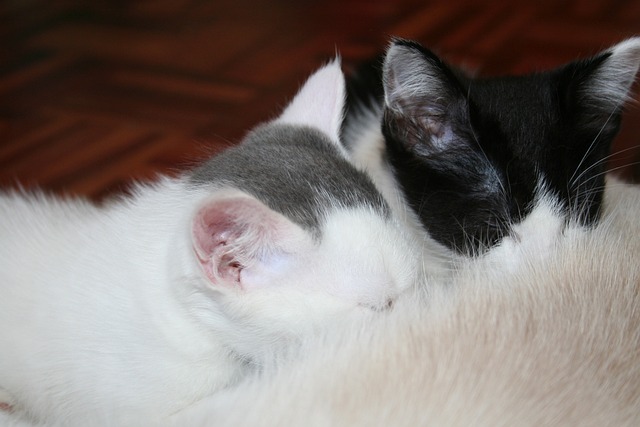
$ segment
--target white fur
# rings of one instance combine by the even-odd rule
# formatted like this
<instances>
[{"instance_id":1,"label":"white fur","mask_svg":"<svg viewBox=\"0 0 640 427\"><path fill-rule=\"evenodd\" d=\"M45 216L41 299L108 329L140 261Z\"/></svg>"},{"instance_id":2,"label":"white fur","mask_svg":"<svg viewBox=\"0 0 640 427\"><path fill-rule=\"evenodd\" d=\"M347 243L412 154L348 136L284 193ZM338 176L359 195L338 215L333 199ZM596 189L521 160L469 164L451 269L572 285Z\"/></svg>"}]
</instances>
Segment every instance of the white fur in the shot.
<instances>
[{"instance_id":1,"label":"white fur","mask_svg":"<svg viewBox=\"0 0 640 427\"><path fill-rule=\"evenodd\" d=\"M427 300L420 294L406 294L387 315L355 318L309 341L303 350L307 357L243 382L175 414L170 421L157 424L171 426L273 426L294 425L317 426L538 426L542 425L635 426L640 422L640 363L638 333L640 326L640 268L637 262L640 251L640 222L637 216L640 205L640 189L610 180L605 196L605 215L595 230L568 226L562 232L544 260L534 255L531 262L523 262L518 270L496 268L490 260L481 257L462 265L452 286L434 288ZM27 427L26 423L8 424L14 427ZM519 239L525 246L530 234ZM530 229L552 235L552 231ZM144 420L140 425L157 425Z\"/></svg>"},{"instance_id":2,"label":"white fur","mask_svg":"<svg viewBox=\"0 0 640 427\"><path fill-rule=\"evenodd\" d=\"M543 264L552 253L565 227L566 220L562 214L562 208L553 196L543 196L538 199L533 210L520 223L512 225L509 235L502 239L498 246L493 248L484 255L484 261L492 265L499 271L503 270L515 273L524 264L533 262Z\"/></svg>"},{"instance_id":3,"label":"white fur","mask_svg":"<svg viewBox=\"0 0 640 427\"><path fill-rule=\"evenodd\" d=\"M437 280L446 280L451 262L456 256L428 235L414 211L409 206L396 180L386 157L384 139L380 127L382 109L370 110L364 109L358 112L357 120L345 130L345 139L351 141L351 161L357 167L367 173L390 206L394 215L403 225L417 236L421 236L421 242L423 246L423 253L428 254L423 259L423 270L427 272Z\"/></svg>"},{"instance_id":4,"label":"white fur","mask_svg":"<svg viewBox=\"0 0 640 427\"><path fill-rule=\"evenodd\" d=\"M640 327L640 239L640 222L636 216L640 208L640 189L613 181L607 189L604 220L593 230L569 226L559 235L545 257L540 259L537 246L526 246L529 236L522 236L519 249L532 255L515 270L511 266L501 269L486 258L475 259L460 268L452 287L435 287L426 301L418 295L401 299L394 310L386 316L354 322L308 345L308 357L276 371L272 377L251 380L175 415L173 426L266 426L299 425L312 426L539 426L543 425L634 426L640 424L640 360L638 331ZM532 231L553 234L544 228Z\"/></svg>"},{"instance_id":5,"label":"white fur","mask_svg":"<svg viewBox=\"0 0 640 427\"><path fill-rule=\"evenodd\" d=\"M0 194L0 403L12 404L12 413L0 411L0 420L15 423L43 422L53 425L90 425L93 420L113 425L152 425L175 411L231 385L248 372L261 369L295 350L294 344L317 328L384 308L416 281L422 249L393 217L385 218L368 208L327 207L322 236L317 239L275 212L265 214L285 229L283 251L255 251L247 242L264 242L264 234L244 230L237 245L247 257L260 260L242 269L242 280L252 284L246 290L205 272L203 263L224 261L202 250L212 248L193 243L204 224L192 225L204 205L222 200L242 203L249 195L212 185L195 187L182 178L164 178L153 185L135 187L133 196L99 207L82 200L63 200L40 196ZM344 89L339 64L334 63L315 74L278 121L318 127L336 141ZM312 94L327 85L330 96L317 109ZM269 209L256 202L251 209ZM262 256L269 253L268 269Z\"/></svg>"},{"instance_id":6,"label":"white fur","mask_svg":"<svg viewBox=\"0 0 640 427\"><path fill-rule=\"evenodd\" d=\"M177 294L199 276L195 263L189 259L189 208L202 194L186 194L179 182L165 181L156 187L142 190L134 201L99 209L84 202L65 202L43 198L27 199L14 195L1 197L0 206L4 220L1 227L2 293L0 316L0 346L3 350L0 360L0 386L14 395L16 412L25 411L34 417L78 422L91 413L108 414L120 407L118 422L123 422L136 412L154 414L161 408L169 412L233 381L243 368L231 358L219 337L193 321L189 307L182 306Z\"/></svg>"}]
</instances>

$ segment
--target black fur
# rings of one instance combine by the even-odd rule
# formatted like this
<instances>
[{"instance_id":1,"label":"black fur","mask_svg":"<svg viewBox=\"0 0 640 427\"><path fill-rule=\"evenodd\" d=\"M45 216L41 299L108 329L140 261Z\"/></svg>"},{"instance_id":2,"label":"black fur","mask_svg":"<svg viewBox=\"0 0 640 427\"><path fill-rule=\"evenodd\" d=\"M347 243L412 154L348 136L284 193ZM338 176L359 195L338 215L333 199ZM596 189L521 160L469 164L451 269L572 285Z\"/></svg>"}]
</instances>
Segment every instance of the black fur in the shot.
<instances>
[{"instance_id":1,"label":"black fur","mask_svg":"<svg viewBox=\"0 0 640 427\"><path fill-rule=\"evenodd\" d=\"M350 145L353 141L348 138L344 138L347 129L358 126L358 116L363 110L370 111L374 111L381 110L384 98L384 89L382 83L382 69L385 55L381 54L374 58L358 66L355 71L350 74L345 89L346 93L345 112L341 130L343 136L342 141L348 150L352 148Z\"/></svg>"},{"instance_id":2,"label":"black fur","mask_svg":"<svg viewBox=\"0 0 640 427\"><path fill-rule=\"evenodd\" d=\"M446 64L432 52L413 42L397 39L390 49L382 73L383 84L370 84L370 97L382 104L380 88L384 88L387 96L382 118L382 132L385 138L388 158L398 181L409 202L430 234L441 243L462 253L476 253L499 242L509 231L511 225L520 221L531 209L536 198L543 190L555 196L569 217L587 226L597 221L601 207L606 157L620 124L620 108L607 108L590 98L589 88L596 70L605 64L611 54L606 52L590 59L572 63L553 71L520 76L489 78L470 78ZM361 77L348 83L349 103L359 103L365 98ZM425 77L423 90L402 90L406 82L416 76ZM371 67L368 81L380 73ZM540 187L539 177L545 187Z\"/></svg>"}]
</instances>

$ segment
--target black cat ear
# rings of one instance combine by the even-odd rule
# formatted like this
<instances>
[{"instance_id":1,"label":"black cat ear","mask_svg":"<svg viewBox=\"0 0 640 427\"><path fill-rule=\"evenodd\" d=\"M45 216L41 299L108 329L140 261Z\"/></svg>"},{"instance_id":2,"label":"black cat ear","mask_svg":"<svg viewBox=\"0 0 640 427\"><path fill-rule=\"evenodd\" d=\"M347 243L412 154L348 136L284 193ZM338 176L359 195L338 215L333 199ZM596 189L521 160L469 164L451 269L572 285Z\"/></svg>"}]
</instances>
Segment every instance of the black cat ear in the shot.
<instances>
[{"instance_id":1,"label":"black cat ear","mask_svg":"<svg viewBox=\"0 0 640 427\"><path fill-rule=\"evenodd\" d=\"M630 97L630 90L640 66L640 37L635 37L619 43L595 58L595 62L602 61L595 70L585 82L581 89L584 102L596 108L601 108L607 111L618 111Z\"/></svg>"},{"instance_id":2,"label":"black cat ear","mask_svg":"<svg viewBox=\"0 0 640 427\"><path fill-rule=\"evenodd\" d=\"M458 143L465 141L462 134L469 124L467 101L459 81L446 64L434 54L416 43L403 40L395 40L387 51L383 68L383 81L385 101L385 129L408 149L419 155L427 155L447 150Z\"/></svg>"},{"instance_id":3,"label":"black cat ear","mask_svg":"<svg viewBox=\"0 0 640 427\"><path fill-rule=\"evenodd\" d=\"M561 88L565 90L565 110L575 113L578 124L596 131L615 134L618 128L618 116L624 105L630 99L631 89L640 66L640 37L635 37L622 42L603 52L589 59L571 63L560 70Z\"/></svg>"}]
</instances>

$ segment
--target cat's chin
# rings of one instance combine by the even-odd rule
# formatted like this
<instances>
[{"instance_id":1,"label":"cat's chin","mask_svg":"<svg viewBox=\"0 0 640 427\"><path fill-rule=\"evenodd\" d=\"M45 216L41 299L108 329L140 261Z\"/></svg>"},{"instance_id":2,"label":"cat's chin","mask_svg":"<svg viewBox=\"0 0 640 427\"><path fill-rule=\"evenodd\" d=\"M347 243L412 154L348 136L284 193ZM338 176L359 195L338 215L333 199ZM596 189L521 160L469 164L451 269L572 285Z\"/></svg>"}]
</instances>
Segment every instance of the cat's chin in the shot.
<instances>
[{"instance_id":1,"label":"cat's chin","mask_svg":"<svg viewBox=\"0 0 640 427\"><path fill-rule=\"evenodd\" d=\"M563 210L553 198L549 197L537 203L536 207L530 212L524 220L519 223L512 225L509 235L505 236L496 246L485 252L481 258L497 271L516 272L525 265L541 263L553 256L557 243L563 236L567 221Z\"/></svg>"}]
</instances>

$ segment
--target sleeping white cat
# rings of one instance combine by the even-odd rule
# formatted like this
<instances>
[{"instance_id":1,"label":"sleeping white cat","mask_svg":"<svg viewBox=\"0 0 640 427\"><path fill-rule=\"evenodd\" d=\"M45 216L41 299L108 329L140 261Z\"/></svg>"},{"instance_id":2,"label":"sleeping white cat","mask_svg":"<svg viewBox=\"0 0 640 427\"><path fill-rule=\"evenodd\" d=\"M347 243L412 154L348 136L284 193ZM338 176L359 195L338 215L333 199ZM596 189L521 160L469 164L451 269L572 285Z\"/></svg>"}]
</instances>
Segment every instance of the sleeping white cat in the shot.
<instances>
[{"instance_id":1,"label":"sleeping white cat","mask_svg":"<svg viewBox=\"0 0 640 427\"><path fill-rule=\"evenodd\" d=\"M401 227L369 179L347 162L338 137L344 98L344 80L337 60L315 73L279 118L255 129L240 146L229 149L193 172L176 179L165 178L152 185L135 187L134 194L99 207L82 200L61 200L41 195L3 194L0 199L0 402L11 404L12 412L0 412L0 418L68 425L87 425L101 419L118 426L161 418L238 381L246 372L254 371L287 353L298 339L318 327L352 315L385 309L404 290L415 282L421 247Z\"/></svg>"},{"instance_id":2,"label":"sleeping white cat","mask_svg":"<svg viewBox=\"0 0 640 427\"><path fill-rule=\"evenodd\" d=\"M605 212L599 225L590 230L572 225L561 232L532 227L553 243L542 255L535 245L521 246L511 241L524 260L517 270L500 268L490 259L475 260L460 269L452 288L434 287L427 301L407 295L400 298L388 316L373 318L366 323L355 321L306 347L307 358L289 363L269 378L244 382L175 415L173 426L366 426L487 426L640 426L640 238L640 222L636 214L640 209L640 189L611 180L605 195Z\"/></svg>"}]
</instances>

